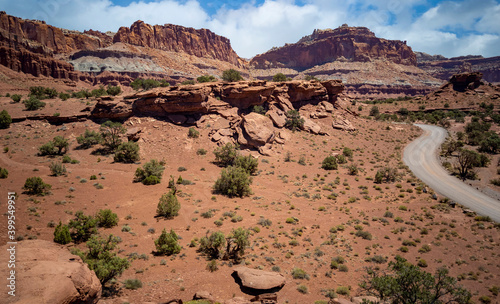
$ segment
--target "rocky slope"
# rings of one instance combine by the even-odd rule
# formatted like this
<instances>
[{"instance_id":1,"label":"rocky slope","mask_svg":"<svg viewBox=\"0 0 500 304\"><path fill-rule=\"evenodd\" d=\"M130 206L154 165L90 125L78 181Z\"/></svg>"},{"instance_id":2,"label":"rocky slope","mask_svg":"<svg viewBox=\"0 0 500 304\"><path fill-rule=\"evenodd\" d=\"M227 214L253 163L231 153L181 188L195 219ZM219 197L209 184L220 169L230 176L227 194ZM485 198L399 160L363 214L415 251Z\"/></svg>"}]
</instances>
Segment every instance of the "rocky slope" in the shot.
<instances>
[{"instance_id":1,"label":"rocky slope","mask_svg":"<svg viewBox=\"0 0 500 304\"><path fill-rule=\"evenodd\" d=\"M440 55L436 55L432 56L428 54L417 52L418 67L422 69L434 77L439 79L446 80L450 79L454 74L468 72L481 72L485 80L489 82L500 82L500 56L485 58L481 56L466 56L451 58L447 58Z\"/></svg>"},{"instance_id":2,"label":"rocky slope","mask_svg":"<svg viewBox=\"0 0 500 304\"><path fill-rule=\"evenodd\" d=\"M228 62L238 66L242 65L242 61L231 47L229 39L218 35L206 29L193 29L171 24L159 25L152 26L139 20L132 24L130 28L126 27L121 27L113 38L114 43L120 42L167 51L182 52L199 57L206 57Z\"/></svg>"},{"instance_id":3,"label":"rocky slope","mask_svg":"<svg viewBox=\"0 0 500 304\"><path fill-rule=\"evenodd\" d=\"M417 65L416 56L410 47L405 42L394 40L388 40L376 37L368 28L362 27L350 27L345 25L333 30L329 29L325 30L316 30L309 36L304 37L294 44L288 44L282 47L273 49L263 54L255 56L250 62L250 66L257 69L278 68L283 68L306 69L318 65L337 60L361 62L366 62L376 59L384 59L398 64L411 65Z\"/></svg>"}]
</instances>

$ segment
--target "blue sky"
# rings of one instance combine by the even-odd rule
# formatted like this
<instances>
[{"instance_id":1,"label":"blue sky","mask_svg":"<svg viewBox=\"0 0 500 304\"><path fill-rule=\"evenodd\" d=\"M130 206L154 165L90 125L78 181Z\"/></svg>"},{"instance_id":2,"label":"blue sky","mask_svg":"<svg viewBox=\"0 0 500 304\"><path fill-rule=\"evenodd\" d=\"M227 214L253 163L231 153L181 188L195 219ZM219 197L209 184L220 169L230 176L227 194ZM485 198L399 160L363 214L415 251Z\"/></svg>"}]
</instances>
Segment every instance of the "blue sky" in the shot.
<instances>
[{"instance_id":1,"label":"blue sky","mask_svg":"<svg viewBox=\"0 0 500 304\"><path fill-rule=\"evenodd\" d=\"M197 28L208 28L217 34L230 38L233 49L242 57L248 58L268 50L272 47L295 42L315 29L335 28L345 23L354 26L367 26L380 38L404 40L416 51L422 51L431 54L441 54L448 57L476 54L487 57L500 55L500 0L287 0L232 0L212 0L206 1L190 0L0 0L0 9L10 14L24 18L45 20L49 24L64 28L82 31L88 29L107 31L117 31L120 26L129 26L135 21L140 19L150 24L161 24L170 23Z\"/></svg>"}]
</instances>

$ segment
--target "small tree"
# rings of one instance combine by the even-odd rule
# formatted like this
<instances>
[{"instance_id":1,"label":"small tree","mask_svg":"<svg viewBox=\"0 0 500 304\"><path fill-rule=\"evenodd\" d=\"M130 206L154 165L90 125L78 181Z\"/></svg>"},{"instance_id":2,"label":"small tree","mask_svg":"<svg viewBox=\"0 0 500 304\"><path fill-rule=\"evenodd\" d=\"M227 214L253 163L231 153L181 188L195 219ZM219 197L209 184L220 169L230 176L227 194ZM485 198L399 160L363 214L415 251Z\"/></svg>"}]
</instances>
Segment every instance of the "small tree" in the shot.
<instances>
[{"instance_id":1,"label":"small tree","mask_svg":"<svg viewBox=\"0 0 500 304\"><path fill-rule=\"evenodd\" d=\"M240 227L236 229L233 229L230 235L226 239L227 244L226 251L227 258L232 259L239 261L244 254L246 249L250 244L249 239L250 231L246 229Z\"/></svg>"},{"instance_id":2,"label":"small tree","mask_svg":"<svg viewBox=\"0 0 500 304\"><path fill-rule=\"evenodd\" d=\"M234 145L231 143L227 143L226 145L218 147L213 152L216 158L216 162L223 167L233 166L239 154L239 147L238 145Z\"/></svg>"},{"instance_id":3,"label":"small tree","mask_svg":"<svg viewBox=\"0 0 500 304\"><path fill-rule=\"evenodd\" d=\"M68 226L67 225L63 225L60 221L58 226L56 226L54 233L54 242L64 245L70 243L72 239L71 238Z\"/></svg>"},{"instance_id":4,"label":"small tree","mask_svg":"<svg viewBox=\"0 0 500 304\"><path fill-rule=\"evenodd\" d=\"M180 210L180 204L175 194L175 190L171 190L169 193L162 195L157 206L157 214L158 216L162 216L168 218L172 218L178 215L178 211Z\"/></svg>"},{"instance_id":5,"label":"small tree","mask_svg":"<svg viewBox=\"0 0 500 304\"><path fill-rule=\"evenodd\" d=\"M289 110L286 114L287 119L286 117L285 127L292 130L293 131L300 129L302 129L305 121L300 115L300 113L296 110Z\"/></svg>"},{"instance_id":6,"label":"small tree","mask_svg":"<svg viewBox=\"0 0 500 304\"><path fill-rule=\"evenodd\" d=\"M38 155L42 156L49 155L54 155L56 154L56 150L53 141L47 142L49 143L44 144L38 148L39 150L39 151Z\"/></svg>"},{"instance_id":7,"label":"small tree","mask_svg":"<svg viewBox=\"0 0 500 304\"><path fill-rule=\"evenodd\" d=\"M422 270L417 266L410 263L405 259L399 256L395 256L395 261L391 261L387 271L383 272L378 271L372 268L367 268L367 275L364 280L359 286L369 294L379 298L381 302L408 304L423 303L429 303L442 304L447 303L468 304L472 296L469 291L457 285L457 279L448 276L448 270L445 268L439 268L434 275Z\"/></svg>"},{"instance_id":8,"label":"small tree","mask_svg":"<svg viewBox=\"0 0 500 304\"><path fill-rule=\"evenodd\" d=\"M53 140L54 147L57 148L57 152L55 152L59 155L61 155L66 153L69 145L68 140L61 136L55 136Z\"/></svg>"},{"instance_id":9,"label":"small tree","mask_svg":"<svg viewBox=\"0 0 500 304\"><path fill-rule=\"evenodd\" d=\"M25 109L29 111L34 111L39 109L45 107L46 103L44 102L42 102L37 98L33 96L30 96L29 99L24 100L23 103L25 105Z\"/></svg>"},{"instance_id":10,"label":"small tree","mask_svg":"<svg viewBox=\"0 0 500 304\"><path fill-rule=\"evenodd\" d=\"M231 197L237 196L242 197L247 196L251 194L250 184L252 183L252 179L245 169L238 167L230 166L222 170L221 175L217 180L214 186L215 191L228 196Z\"/></svg>"},{"instance_id":11,"label":"small tree","mask_svg":"<svg viewBox=\"0 0 500 304\"><path fill-rule=\"evenodd\" d=\"M71 236L75 243L86 242L92 235L97 234L97 226L98 220L90 215L86 215L81 211L76 211L74 219L70 220L69 225L68 225L71 231Z\"/></svg>"},{"instance_id":12,"label":"small tree","mask_svg":"<svg viewBox=\"0 0 500 304\"><path fill-rule=\"evenodd\" d=\"M134 182L141 182L146 185L151 185L160 183L162 178L163 172L165 167L160 164L157 160L153 159L151 161L144 164L142 168L137 168L135 173L135 177Z\"/></svg>"},{"instance_id":13,"label":"small tree","mask_svg":"<svg viewBox=\"0 0 500 304\"><path fill-rule=\"evenodd\" d=\"M376 106L372 106L372 108L370 110L369 114L370 116L374 116L375 117L380 115L380 112L378 107Z\"/></svg>"},{"instance_id":14,"label":"small tree","mask_svg":"<svg viewBox=\"0 0 500 304\"><path fill-rule=\"evenodd\" d=\"M121 144L117 147L114 159L115 162L132 163L139 160L140 159L139 154L139 146L137 143L133 142L126 142Z\"/></svg>"},{"instance_id":15,"label":"small tree","mask_svg":"<svg viewBox=\"0 0 500 304\"><path fill-rule=\"evenodd\" d=\"M58 176L62 175L66 173L66 167L60 162L53 162L49 167L53 176Z\"/></svg>"},{"instance_id":16,"label":"small tree","mask_svg":"<svg viewBox=\"0 0 500 304\"><path fill-rule=\"evenodd\" d=\"M100 130L103 141L103 145L111 151L115 151L122 142L120 138L120 135L126 132L125 126L124 128L121 123L117 122L107 121L101 125Z\"/></svg>"},{"instance_id":17,"label":"small tree","mask_svg":"<svg viewBox=\"0 0 500 304\"><path fill-rule=\"evenodd\" d=\"M108 85L106 92L110 95L113 96L119 95L122 91L120 86L114 86Z\"/></svg>"},{"instance_id":18,"label":"small tree","mask_svg":"<svg viewBox=\"0 0 500 304\"><path fill-rule=\"evenodd\" d=\"M100 143L101 143L102 139L102 138L101 134L94 131L89 131L91 130L86 129L84 133L76 138L77 141L80 146L78 147L82 149L87 149L91 147Z\"/></svg>"},{"instance_id":19,"label":"small tree","mask_svg":"<svg viewBox=\"0 0 500 304\"><path fill-rule=\"evenodd\" d=\"M120 275L130 266L130 262L125 258L118 257L115 251L118 243L118 239L112 235L110 235L106 238L102 238L97 235L93 235L86 244L88 249L85 253L77 249L71 252L81 257L84 262L88 264L90 270L93 270L98 278L101 284L104 285L110 280Z\"/></svg>"},{"instance_id":20,"label":"small tree","mask_svg":"<svg viewBox=\"0 0 500 304\"><path fill-rule=\"evenodd\" d=\"M243 168L248 174L253 175L257 172L258 166L258 160L252 156L250 155L246 155L248 156L239 156L236 158L235 165L237 167Z\"/></svg>"},{"instance_id":21,"label":"small tree","mask_svg":"<svg viewBox=\"0 0 500 304\"><path fill-rule=\"evenodd\" d=\"M179 253L181 251L181 247L178 242L178 237L176 233L171 229L169 233L164 228L159 238L154 241L156 248L156 249L159 254L166 255L170 255Z\"/></svg>"},{"instance_id":22,"label":"small tree","mask_svg":"<svg viewBox=\"0 0 500 304\"><path fill-rule=\"evenodd\" d=\"M49 190L51 189L51 185L43 182L42 178L38 177L29 177L31 178L27 178L23 187L23 188L28 194L35 195L43 195L48 194Z\"/></svg>"},{"instance_id":23,"label":"small tree","mask_svg":"<svg viewBox=\"0 0 500 304\"><path fill-rule=\"evenodd\" d=\"M321 167L326 170L337 170L338 168L337 160L335 156L328 156L323 160L322 165Z\"/></svg>"},{"instance_id":24,"label":"small tree","mask_svg":"<svg viewBox=\"0 0 500 304\"><path fill-rule=\"evenodd\" d=\"M11 117L6 110L2 110L0 113L0 129L5 129L9 128L11 123L12 123L12 119Z\"/></svg>"},{"instance_id":25,"label":"small tree","mask_svg":"<svg viewBox=\"0 0 500 304\"><path fill-rule=\"evenodd\" d=\"M217 80L214 76L210 75L202 75L204 76L200 76L197 78L197 82L201 83L208 82L212 82Z\"/></svg>"},{"instance_id":26,"label":"small tree","mask_svg":"<svg viewBox=\"0 0 500 304\"><path fill-rule=\"evenodd\" d=\"M112 212L110 209L102 209L97 213L96 218L98 226L106 228L110 228L118 225L118 221L119 221L117 214Z\"/></svg>"},{"instance_id":27,"label":"small tree","mask_svg":"<svg viewBox=\"0 0 500 304\"><path fill-rule=\"evenodd\" d=\"M388 183L393 182L396 180L397 176L397 169L389 167L384 167L386 168L379 169L376 174L374 179L375 183L380 183L384 182Z\"/></svg>"},{"instance_id":28,"label":"small tree","mask_svg":"<svg viewBox=\"0 0 500 304\"><path fill-rule=\"evenodd\" d=\"M201 238L199 247L198 251L203 253L211 259L218 259L224 257L224 251L226 243L226 239L223 232L217 231L218 232L213 232L210 236L205 236ZM207 234L208 235L208 231Z\"/></svg>"},{"instance_id":29,"label":"small tree","mask_svg":"<svg viewBox=\"0 0 500 304\"><path fill-rule=\"evenodd\" d=\"M475 151L462 148L463 149L459 149L457 160L458 161L458 165L457 167L459 172L459 176L464 180L466 179L469 174L469 172L474 166L478 161L479 154Z\"/></svg>"},{"instance_id":30,"label":"small tree","mask_svg":"<svg viewBox=\"0 0 500 304\"><path fill-rule=\"evenodd\" d=\"M278 73L273 76L273 82L283 82L287 80L286 74L285 76L283 73Z\"/></svg>"},{"instance_id":31,"label":"small tree","mask_svg":"<svg viewBox=\"0 0 500 304\"><path fill-rule=\"evenodd\" d=\"M227 82L234 82L238 81L243 80L243 78L240 73L240 72L233 69L231 69L223 71L222 79Z\"/></svg>"},{"instance_id":32,"label":"small tree","mask_svg":"<svg viewBox=\"0 0 500 304\"><path fill-rule=\"evenodd\" d=\"M17 103L21 101L22 95L16 94L14 94L10 96L14 103Z\"/></svg>"}]
</instances>

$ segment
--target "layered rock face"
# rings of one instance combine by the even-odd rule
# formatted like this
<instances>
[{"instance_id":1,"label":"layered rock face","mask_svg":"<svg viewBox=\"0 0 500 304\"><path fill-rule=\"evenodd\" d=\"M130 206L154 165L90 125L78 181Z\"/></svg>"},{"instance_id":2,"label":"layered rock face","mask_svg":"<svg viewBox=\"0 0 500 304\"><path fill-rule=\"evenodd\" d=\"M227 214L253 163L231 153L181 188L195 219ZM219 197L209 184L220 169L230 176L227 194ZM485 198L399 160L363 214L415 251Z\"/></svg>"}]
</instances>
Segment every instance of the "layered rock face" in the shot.
<instances>
[{"instance_id":1,"label":"layered rock face","mask_svg":"<svg viewBox=\"0 0 500 304\"><path fill-rule=\"evenodd\" d=\"M353 27L343 26L333 30L315 30L312 35L304 37L295 44L289 44L282 47L273 49L263 54L255 56L250 62L250 66L257 69L278 68L285 68L306 69L318 65L337 60L364 62L374 59L385 59L398 64L411 65L416 65L417 61L416 56L406 42L378 38L368 29L364 27Z\"/></svg>"},{"instance_id":2,"label":"layered rock face","mask_svg":"<svg viewBox=\"0 0 500 304\"><path fill-rule=\"evenodd\" d=\"M206 29L200 29L198 30L170 24L152 26L141 21L138 21L132 24L130 28L122 26L112 39L114 43L120 42L167 51L182 52L199 57L206 57L228 62L241 67L241 60L231 47L229 39L218 35Z\"/></svg>"}]
</instances>

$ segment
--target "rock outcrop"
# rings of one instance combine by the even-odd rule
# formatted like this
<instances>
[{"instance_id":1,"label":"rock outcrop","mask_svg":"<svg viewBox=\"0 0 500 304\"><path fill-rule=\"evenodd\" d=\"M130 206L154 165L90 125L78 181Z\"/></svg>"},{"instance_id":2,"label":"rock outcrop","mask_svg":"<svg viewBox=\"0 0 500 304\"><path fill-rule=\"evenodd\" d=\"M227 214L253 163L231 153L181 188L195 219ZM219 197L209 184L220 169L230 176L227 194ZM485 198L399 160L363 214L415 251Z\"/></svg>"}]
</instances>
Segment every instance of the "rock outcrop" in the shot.
<instances>
[{"instance_id":1,"label":"rock outcrop","mask_svg":"<svg viewBox=\"0 0 500 304\"><path fill-rule=\"evenodd\" d=\"M131 27L121 27L113 38L113 42L122 42L134 45L158 49L165 51L182 52L200 57L208 57L231 63L237 66L241 66L242 61L231 47L229 39L218 35L206 29L193 29L171 24L159 25L152 26L139 20L132 24Z\"/></svg>"},{"instance_id":2,"label":"rock outcrop","mask_svg":"<svg viewBox=\"0 0 500 304\"><path fill-rule=\"evenodd\" d=\"M338 60L364 62L374 59L385 59L398 64L411 65L416 65L417 61L416 56L406 42L394 40L389 40L378 38L368 29L364 27L349 27L345 25L336 29L316 30L309 36L304 37L294 44L288 44L282 47L272 49L265 53L254 57L250 62L250 66L257 69L280 68L294 68L305 69L328 62Z\"/></svg>"},{"instance_id":3,"label":"rock outcrop","mask_svg":"<svg viewBox=\"0 0 500 304\"><path fill-rule=\"evenodd\" d=\"M284 286L286 281L283 275L275 272L271 272L248 268L246 267L237 267L234 271L241 281L242 286L253 289L262 290L268 290L276 288L280 288Z\"/></svg>"},{"instance_id":4,"label":"rock outcrop","mask_svg":"<svg viewBox=\"0 0 500 304\"><path fill-rule=\"evenodd\" d=\"M25 240L17 244L16 249L16 296L14 301L8 303L40 303L93 304L98 302L101 295L101 284L93 271L89 270L88 266L81 261L80 257L73 255L64 247L52 242L41 240ZM0 272L3 278L8 278L9 269L3 266ZM5 245L1 247L2 252L7 252L9 245Z\"/></svg>"}]
</instances>

